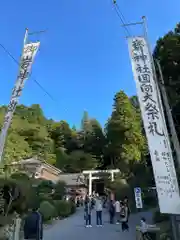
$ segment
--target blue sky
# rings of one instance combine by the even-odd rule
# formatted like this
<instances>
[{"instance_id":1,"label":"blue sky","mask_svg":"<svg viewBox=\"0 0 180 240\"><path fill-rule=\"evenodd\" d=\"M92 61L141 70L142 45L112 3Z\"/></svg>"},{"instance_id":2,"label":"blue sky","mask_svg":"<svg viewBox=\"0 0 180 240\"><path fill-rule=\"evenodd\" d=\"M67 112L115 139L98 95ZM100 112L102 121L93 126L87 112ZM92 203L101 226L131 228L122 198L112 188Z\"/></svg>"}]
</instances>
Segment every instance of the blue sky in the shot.
<instances>
[{"instance_id":1,"label":"blue sky","mask_svg":"<svg viewBox=\"0 0 180 240\"><path fill-rule=\"evenodd\" d=\"M71 125L75 124L79 126L83 111L88 110L90 117L95 117L100 123L104 124L111 113L114 94L121 89L125 91L128 95L132 95L136 92L130 64L126 40L124 36L124 32L112 6L111 0L51 0L53 1L32 0L29 2L21 0L12 1L8 0L1 2L0 15L0 31L1 33L0 42L18 59L21 53L24 31L27 26L32 31L48 29L46 33L37 37L41 42L41 47L33 66L33 76L52 94L56 101L54 103L30 78L26 84L19 102L26 105L37 103L41 105L46 116L58 120L66 120ZM136 1L128 0L117 0L117 1L128 23L141 20L141 15L146 15L148 20L149 34L151 45L154 46L157 39L173 28L178 21L180 21L179 14L180 4L180 0L153 0L149 1L141 0ZM12 88L16 78L18 69L16 65L0 47L0 75L1 87L0 104L8 104ZM131 28L131 32L139 34L142 33L140 27L136 28Z\"/></svg>"}]
</instances>

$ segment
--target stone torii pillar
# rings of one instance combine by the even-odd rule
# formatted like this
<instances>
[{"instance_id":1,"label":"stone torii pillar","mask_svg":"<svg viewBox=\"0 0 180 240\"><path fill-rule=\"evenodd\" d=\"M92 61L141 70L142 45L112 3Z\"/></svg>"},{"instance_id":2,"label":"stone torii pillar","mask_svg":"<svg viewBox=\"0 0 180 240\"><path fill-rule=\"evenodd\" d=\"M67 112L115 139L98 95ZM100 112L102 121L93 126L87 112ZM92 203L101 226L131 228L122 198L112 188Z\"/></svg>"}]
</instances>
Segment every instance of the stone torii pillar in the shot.
<instances>
[{"instance_id":1,"label":"stone torii pillar","mask_svg":"<svg viewBox=\"0 0 180 240\"><path fill-rule=\"evenodd\" d=\"M114 172L112 170L111 175L111 181L114 181Z\"/></svg>"},{"instance_id":2,"label":"stone torii pillar","mask_svg":"<svg viewBox=\"0 0 180 240\"><path fill-rule=\"evenodd\" d=\"M92 194L92 172L89 172L89 196L93 195Z\"/></svg>"}]
</instances>

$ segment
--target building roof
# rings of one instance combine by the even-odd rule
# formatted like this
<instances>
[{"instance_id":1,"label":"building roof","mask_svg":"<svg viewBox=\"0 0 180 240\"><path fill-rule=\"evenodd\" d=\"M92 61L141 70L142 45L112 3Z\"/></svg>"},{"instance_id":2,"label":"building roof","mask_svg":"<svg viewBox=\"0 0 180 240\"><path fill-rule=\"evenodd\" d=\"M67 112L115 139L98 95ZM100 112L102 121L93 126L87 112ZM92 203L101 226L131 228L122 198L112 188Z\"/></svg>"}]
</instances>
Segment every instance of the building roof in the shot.
<instances>
[{"instance_id":1,"label":"building roof","mask_svg":"<svg viewBox=\"0 0 180 240\"><path fill-rule=\"evenodd\" d=\"M23 164L21 165L26 164L40 164L44 163L36 158L32 158L34 157L28 159L24 159L17 162L12 162L13 165L16 165Z\"/></svg>"},{"instance_id":2,"label":"building roof","mask_svg":"<svg viewBox=\"0 0 180 240\"><path fill-rule=\"evenodd\" d=\"M60 174L62 171L61 170L57 168L52 165L51 165L44 161L38 160L38 159L34 157L35 158L31 157L33 158L25 159L21 160L17 162L12 162L12 165L33 165L31 166L35 165L35 168L38 164L39 165L47 169L51 169L53 171L57 173L55 174Z\"/></svg>"}]
</instances>

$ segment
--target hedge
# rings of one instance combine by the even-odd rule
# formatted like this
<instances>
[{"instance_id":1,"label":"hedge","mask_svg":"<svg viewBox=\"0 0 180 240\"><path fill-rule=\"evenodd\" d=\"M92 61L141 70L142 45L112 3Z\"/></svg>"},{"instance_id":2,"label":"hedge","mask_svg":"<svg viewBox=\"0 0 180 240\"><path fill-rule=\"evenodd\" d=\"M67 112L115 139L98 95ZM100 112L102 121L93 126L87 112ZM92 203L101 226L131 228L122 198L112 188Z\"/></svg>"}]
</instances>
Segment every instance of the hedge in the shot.
<instances>
[{"instance_id":1,"label":"hedge","mask_svg":"<svg viewBox=\"0 0 180 240\"><path fill-rule=\"evenodd\" d=\"M40 205L40 211L43 217L43 221L45 222L50 220L56 217L60 217L64 218L69 216L75 212L76 211L76 207L74 203L70 201L60 200L54 200L52 205L52 200L51 202L47 201L43 201Z\"/></svg>"},{"instance_id":2,"label":"hedge","mask_svg":"<svg viewBox=\"0 0 180 240\"><path fill-rule=\"evenodd\" d=\"M68 202L64 200L54 200L54 205L56 209L58 216L63 217L68 217L71 213L72 209L71 211L71 204Z\"/></svg>"},{"instance_id":3,"label":"hedge","mask_svg":"<svg viewBox=\"0 0 180 240\"><path fill-rule=\"evenodd\" d=\"M40 205L40 212L42 215L43 221L45 222L52 219L54 216L55 218L56 213L56 209L55 208L51 203L47 201L43 201Z\"/></svg>"}]
</instances>

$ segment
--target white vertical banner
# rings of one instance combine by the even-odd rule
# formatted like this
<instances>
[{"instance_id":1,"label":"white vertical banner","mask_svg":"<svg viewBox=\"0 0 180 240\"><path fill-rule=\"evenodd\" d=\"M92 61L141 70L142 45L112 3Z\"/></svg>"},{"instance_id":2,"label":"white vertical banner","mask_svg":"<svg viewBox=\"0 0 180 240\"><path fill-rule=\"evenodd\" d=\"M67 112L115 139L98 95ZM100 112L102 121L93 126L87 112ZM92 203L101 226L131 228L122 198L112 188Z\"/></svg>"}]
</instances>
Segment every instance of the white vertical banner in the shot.
<instances>
[{"instance_id":1,"label":"white vertical banner","mask_svg":"<svg viewBox=\"0 0 180 240\"><path fill-rule=\"evenodd\" d=\"M10 126L13 115L15 110L18 103L19 98L21 94L25 83L28 78L31 71L33 61L38 50L40 45L40 41L35 43L29 43L24 45L23 51L20 62L19 74L18 75L17 80L13 89L10 102L7 108L7 111L5 115L4 122L4 123L1 130L0 139L0 161L1 163L5 143L8 130Z\"/></svg>"},{"instance_id":2,"label":"white vertical banner","mask_svg":"<svg viewBox=\"0 0 180 240\"><path fill-rule=\"evenodd\" d=\"M149 51L147 42L144 37L133 37L128 39L129 50L134 78L136 83L137 93L141 110L141 113L148 143L153 169L158 197L160 209L161 213L176 214L180 214L180 197L178 184L176 174L169 138L167 132L167 128L162 110L162 106L158 96L157 87L154 79L151 58Z\"/></svg>"},{"instance_id":3,"label":"white vertical banner","mask_svg":"<svg viewBox=\"0 0 180 240\"><path fill-rule=\"evenodd\" d=\"M134 193L135 197L136 207L138 209L142 209L143 207L142 196L142 192L140 187L136 187L135 189L134 187Z\"/></svg>"}]
</instances>

